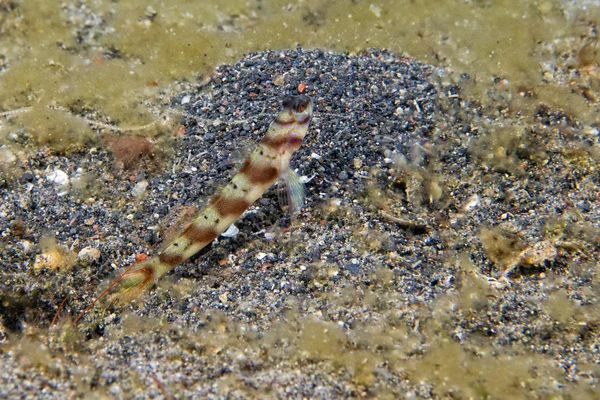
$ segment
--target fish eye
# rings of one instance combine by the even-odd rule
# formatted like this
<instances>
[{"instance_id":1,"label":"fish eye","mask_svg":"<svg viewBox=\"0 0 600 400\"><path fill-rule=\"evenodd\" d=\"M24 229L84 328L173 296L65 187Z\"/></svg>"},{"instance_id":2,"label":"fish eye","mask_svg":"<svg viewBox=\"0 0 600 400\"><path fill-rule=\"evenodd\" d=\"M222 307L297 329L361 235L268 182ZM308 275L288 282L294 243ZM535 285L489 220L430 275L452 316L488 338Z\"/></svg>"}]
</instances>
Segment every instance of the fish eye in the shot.
<instances>
[{"instance_id":1,"label":"fish eye","mask_svg":"<svg viewBox=\"0 0 600 400\"><path fill-rule=\"evenodd\" d=\"M309 104L310 100L307 96L298 96L296 99L295 107L294 107L296 112L300 113L305 111Z\"/></svg>"}]
</instances>

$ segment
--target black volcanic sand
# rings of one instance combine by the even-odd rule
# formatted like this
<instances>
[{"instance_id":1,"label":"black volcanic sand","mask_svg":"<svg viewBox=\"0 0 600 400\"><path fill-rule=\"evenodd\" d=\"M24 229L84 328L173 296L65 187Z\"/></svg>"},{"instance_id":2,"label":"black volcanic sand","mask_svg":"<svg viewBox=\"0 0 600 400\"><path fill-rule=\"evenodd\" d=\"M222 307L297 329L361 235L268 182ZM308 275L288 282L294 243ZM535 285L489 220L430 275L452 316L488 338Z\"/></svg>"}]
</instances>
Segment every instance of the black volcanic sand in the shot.
<instances>
[{"instance_id":1,"label":"black volcanic sand","mask_svg":"<svg viewBox=\"0 0 600 400\"><path fill-rule=\"evenodd\" d=\"M45 149L16 156L19 174L4 174L0 180L0 341L0 398L169 398L341 398L345 397L410 398L594 398L600 377L598 279L600 221L598 132L563 114L540 106L535 115L512 115L506 103L487 110L462 98L459 90L440 69L378 51L349 55L299 49L250 54L235 65L222 65L208 82L184 85L187 92L171 96L173 115L182 115L186 133L162 140L152 153L121 163L104 144L64 156ZM261 139L285 94L297 94L299 89L312 97L316 110L307 136L292 165L306 180L306 205L293 219L280 206L277 188L272 188L236 224L240 232L232 238L223 237L169 274L136 302L98 305L74 328L70 322L115 275L161 239L170 225L192 207L200 205L236 172L235 152ZM70 183L62 187L47 177L55 170L65 171ZM53 326L51 321L66 298Z\"/></svg>"}]
</instances>

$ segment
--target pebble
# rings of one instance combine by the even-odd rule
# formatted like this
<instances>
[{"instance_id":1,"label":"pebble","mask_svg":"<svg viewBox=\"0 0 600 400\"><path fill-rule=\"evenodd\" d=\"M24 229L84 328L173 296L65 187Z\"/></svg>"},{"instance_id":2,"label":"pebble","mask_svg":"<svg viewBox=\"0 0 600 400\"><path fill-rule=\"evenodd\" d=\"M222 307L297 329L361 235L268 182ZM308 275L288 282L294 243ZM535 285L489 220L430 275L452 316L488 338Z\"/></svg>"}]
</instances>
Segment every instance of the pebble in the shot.
<instances>
[{"instance_id":1,"label":"pebble","mask_svg":"<svg viewBox=\"0 0 600 400\"><path fill-rule=\"evenodd\" d=\"M121 392L120 386L116 384L114 384L110 386L109 392L114 396L118 396Z\"/></svg>"},{"instance_id":2,"label":"pebble","mask_svg":"<svg viewBox=\"0 0 600 400\"><path fill-rule=\"evenodd\" d=\"M350 263L345 265L344 266L343 268L348 271L354 275L358 275L359 271L359 268L357 264Z\"/></svg>"},{"instance_id":3,"label":"pebble","mask_svg":"<svg viewBox=\"0 0 600 400\"><path fill-rule=\"evenodd\" d=\"M28 172L25 172L21 177L21 182L31 182L33 181L35 177L32 173Z\"/></svg>"},{"instance_id":4,"label":"pebble","mask_svg":"<svg viewBox=\"0 0 600 400\"><path fill-rule=\"evenodd\" d=\"M131 192L134 197L138 198L142 196L145 193L149 183L146 179L136 183L132 189Z\"/></svg>"},{"instance_id":5,"label":"pebble","mask_svg":"<svg viewBox=\"0 0 600 400\"><path fill-rule=\"evenodd\" d=\"M101 253L99 249L89 246L86 247L79 251L78 255L78 259L83 262L92 263L97 261L100 259Z\"/></svg>"},{"instance_id":6,"label":"pebble","mask_svg":"<svg viewBox=\"0 0 600 400\"><path fill-rule=\"evenodd\" d=\"M0 163L2 163L8 165L13 165L16 161L16 157L12 151L6 148L0 148Z\"/></svg>"},{"instance_id":7,"label":"pebble","mask_svg":"<svg viewBox=\"0 0 600 400\"><path fill-rule=\"evenodd\" d=\"M264 235L265 239L270 240L274 240L277 236L277 235L271 232L265 232Z\"/></svg>"},{"instance_id":8,"label":"pebble","mask_svg":"<svg viewBox=\"0 0 600 400\"><path fill-rule=\"evenodd\" d=\"M68 175L63 171L59 169L57 169L47 175L47 179L55 184L59 186L64 186L68 185L69 181Z\"/></svg>"},{"instance_id":9,"label":"pebble","mask_svg":"<svg viewBox=\"0 0 600 400\"><path fill-rule=\"evenodd\" d=\"M29 253L32 248L32 244L30 241L26 240L22 240L21 242L20 240L20 245L21 245L25 253Z\"/></svg>"}]
</instances>

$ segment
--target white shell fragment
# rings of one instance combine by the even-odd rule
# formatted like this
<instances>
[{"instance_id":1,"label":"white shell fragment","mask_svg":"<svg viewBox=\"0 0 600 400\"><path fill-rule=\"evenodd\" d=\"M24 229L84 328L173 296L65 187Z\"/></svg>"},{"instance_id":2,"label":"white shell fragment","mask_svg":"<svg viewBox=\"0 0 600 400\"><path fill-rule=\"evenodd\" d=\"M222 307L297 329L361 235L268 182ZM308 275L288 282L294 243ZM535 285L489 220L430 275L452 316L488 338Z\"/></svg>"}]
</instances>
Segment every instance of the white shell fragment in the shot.
<instances>
[{"instance_id":1,"label":"white shell fragment","mask_svg":"<svg viewBox=\"0 0 600 400\"><path fill-rule=\"evenodd\" d=\"M60 191L56 194L59 196L63 196L68 193L69 177L64 171L57 169L47 175L47 179L55 184L60 187Z\"/></svg>"},{"instance_id":2,"label":"white shell fragment","mask_svg":"<svg viewBox=\"0 0 600 400\"><path fill-rule=\"evenodd\" d=\"M233 224L231 225L230 225L226 231L221 234L221 236L229 238L231 237L235 237L239 232L239 229Z\"/></svg>"},{"instance_id":3,"label":"white shell fragment","mask_svg":"<svg viewBox=\"0 0 600 400\"><path fill-rule=\"evenodd\" d=\"M47 179L56 184L60 186L64 186L68 184L69 180L68 176L64 171L60 170L54 170L54 171L47 175Z\"/></svg>"}]
</instances>

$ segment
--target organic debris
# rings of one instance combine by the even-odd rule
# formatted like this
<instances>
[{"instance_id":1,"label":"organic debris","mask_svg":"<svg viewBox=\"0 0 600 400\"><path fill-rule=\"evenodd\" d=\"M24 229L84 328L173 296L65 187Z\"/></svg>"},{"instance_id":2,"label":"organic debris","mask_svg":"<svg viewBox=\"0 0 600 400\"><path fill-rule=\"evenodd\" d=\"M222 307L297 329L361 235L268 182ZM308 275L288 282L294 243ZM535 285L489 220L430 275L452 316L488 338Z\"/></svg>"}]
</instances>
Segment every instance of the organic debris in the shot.
<instances>
[{"instance_id":1,"label":"organic debris","mask_svg":"<svg viewBox=\"0 0 600 400\"><path fill-rule=\"evenodd\" d=\"M143 137L131 136L122 136L106 133L103 137L103 143L113 154L115 158L125 170L139 169L144 166L154 161L156 156L156 148L152 143Z\"/></svg>"}]
</instances>

